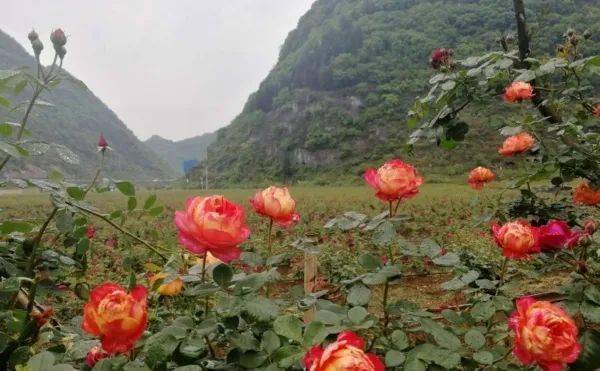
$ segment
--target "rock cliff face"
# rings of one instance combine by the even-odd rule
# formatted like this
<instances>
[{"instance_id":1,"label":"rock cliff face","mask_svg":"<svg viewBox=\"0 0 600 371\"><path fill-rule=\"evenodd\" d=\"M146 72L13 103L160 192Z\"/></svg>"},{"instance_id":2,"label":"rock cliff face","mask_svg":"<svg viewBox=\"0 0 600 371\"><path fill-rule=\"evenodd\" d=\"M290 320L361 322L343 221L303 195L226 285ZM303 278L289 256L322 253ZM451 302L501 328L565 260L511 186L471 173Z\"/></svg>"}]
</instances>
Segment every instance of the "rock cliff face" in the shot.
<instances>
[{"instance_id":1,"label":"rock cliff face","mask_svg":"<svg viewBox=\"0 0 600 371\"><path fill-rule=\"evenodd\" d=\"M27 128L32 132L32 138L66 146L76 154L79 159L79 164L64 162L55 154L49 153L44 156L33 156L23 160L11 160L8 165L6 174L13 176L45 177L48 170L57 169L71 178L87 179L96 169L99 158L96 148L97 139L101 133L105 136L113 150L108 153L106 167L108 176L125 179L148 179L172 177L173 173L168 165L162 161L128 129L118 116L87 88L84 83L67 74L61 83L50 91L42 94L41 99L53 105L35 107ZM24 68L33 70L35 63L34 59L24 48L8 35L0 31L0 70ZM0 120L17 121L22 117L22 111L6 116L6 111L0 111ZM30 98L30 91L26 90L18 97L8 97L14 104ZM68 70L68 54L64 64Z\"/></svg>"},{"instance_id":2,"label":"rock cliff face","mask_svg":"<svg viewBox=\"0 0 600 371\"><path fill-rule=\"evenodd\" d=\"M514 16L511 0L317 0L286 39L281 49L277 63L256 92L251 95L239 116L228 126L218 131L216 140L209 148L208 164L213 178L211 184L258 183L277 181L322 179L326 182L355 178L368 166L394 156L406 157L405 142L411 130L406 123L406 110L426 87L432 72L428 62L431 51L437 47L453 47L458 58L497 48L496 40L499 35L514 30ZM465 143L451 153L429 147L415 148L411 160L415 165L445 174L462 173L473 166L488 164L497 145L495 131L502 123L504 112L480 112L473 108L470 112L473 125ZM590 28L594 34L592 42L586 46L589 54L600 52L600 7L593 0L531 0L526 3L531 25L545 31L536 35L536 46L551 54L564 31L570 27Z\"/></svg>"}]
</instances>

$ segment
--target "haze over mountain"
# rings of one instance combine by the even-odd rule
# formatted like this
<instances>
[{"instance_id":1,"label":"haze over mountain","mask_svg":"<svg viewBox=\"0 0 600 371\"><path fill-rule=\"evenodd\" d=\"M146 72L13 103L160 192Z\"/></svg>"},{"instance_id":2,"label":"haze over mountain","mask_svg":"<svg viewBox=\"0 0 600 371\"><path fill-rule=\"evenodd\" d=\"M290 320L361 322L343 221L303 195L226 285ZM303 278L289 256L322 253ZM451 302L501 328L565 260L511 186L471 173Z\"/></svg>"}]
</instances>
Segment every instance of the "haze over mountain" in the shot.
<instances>
[{"instance_id":1,"label":"haze over mountain","mask_svg":"<svg viewBox=\"0 0 600 371\"><path fill-rule=\"evenodd\" d=\"M155 134L144 142L144 143L170 165L173 170L177 172L177 174L182 175L184 171L184 163L187 161L200 161L205 159L208 146L215 140L217 134L211 133L207 133L202 135L178 141L174 141L163 138Z\"/></svg>"},{"instance_id":2,"label":"haze over mountain","mask_svg":"<svg viewBox=\"0 0 600 371\"><path fill-rule=\"evenodd\" d=\"M79 156L80 164L68 164L51 152L41 156L32 156L25 160L13 159L8 165L8 176L15 177L24 174L35 177L44 177L50 169L58 170L71 178L86 179L95 171L99 161L96 145L98 138L101 133L105 136L112 150L107 153L106 172L109 176L124 179L147 179L171 177L175 174L167 163L163 161L134 135L109 107L93 94L83 83L67 73L61 84L47 92L42 93L41 99L52 104L52 106L35 106L27 126L32 134L32 139L38 139L65 146ZM0 69L15 69L24 68L34 72L35 60L27 51L10 36L0 30ZM27 88L19 97L12 97L13 104L29 99L31 95L31 89ZM17 111L11 119L18 122L23 112ZM65 60L65 68L68 69L68 54Z\"/></svg>"},{"instance_id":3,"label":"haze over mountain","mask_svg":"<svg viewBox=\"0 0 600 371\"><path fill-rule=\"evenodd\" d=\"M210 184L261 183L268 181L304 180L332 182L342 179L357 179L367 165L375 165L394 156L406 157L403 149L410 130L405 123L407 109L427 87L427 83L433 72L427 60L435 47L454 47L457 58L499 48L496 41L499 36L515 30L512 0L318 0L300 20L297 27L289 33L280 51L277 63L230 125L217 131L217 139L209 148L209 167L213 178ZM527 4L529 22L534 35L534 46L551 55L567 28L591 29L593 37L586 45L589 55L600 52L600 7L597 0L529 0ZM471 109L468 113L477 124L467 135L468 140L456 150L449 152L430 146L417 149L410 161L422 168L446 174L461 174L475 164L485 165L492 161L499 140L495 130L503 125L500 115Z\"/></svg>"}]
</instances>

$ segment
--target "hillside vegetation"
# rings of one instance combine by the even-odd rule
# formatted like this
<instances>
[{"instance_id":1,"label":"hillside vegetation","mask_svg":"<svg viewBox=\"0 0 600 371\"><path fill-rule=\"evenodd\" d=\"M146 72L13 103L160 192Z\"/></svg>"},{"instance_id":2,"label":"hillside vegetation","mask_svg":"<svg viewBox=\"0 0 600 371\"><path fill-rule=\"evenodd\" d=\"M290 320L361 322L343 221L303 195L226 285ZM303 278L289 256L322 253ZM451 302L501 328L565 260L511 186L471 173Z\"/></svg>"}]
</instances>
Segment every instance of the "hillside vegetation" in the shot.
<instances>
[{"instance_id":1,"label":"hillside vegetation","mask_svg":"<svg viewBox=\"0 0 600 371\"><path fill-rule=\"evenodd\" d=\"M96 169L99 159L96 149L97 140L101 133L106 137L112 150L107 157L106 167L110 176L118 178L153 179L173 176L173 170L137 138L115 114L79 80L67 73L60 84L48 92L42 93L41 99L52 105L35 106L28 127L32 134L30 140L42 139L47 142L63 145L78 155L79 164L61 161L58 156L32 156L24 161L14 160L9 163L7 176L12 177L27 176L43 178L50 169L56 169L71 178L87 180ZM35 60L24 48L8 35L0 31L0 69L17 69L24 68L33 71ZM27 88L20 96L11 98L14 104L29 99L31 93ZM23 113L18 110L9 120L18 121ZM67 55L64 66L68 69L69 57Z\"/></svg>"},{"instance_id":2,"label":"hillside vegetation","mask_svg":"<svg viewBox=\"0 0 600 371\"><path fill-rule=\"evenodd\" d=\"M209 166L217 184L246 183L263 183L266 179L282 181L344 182L358 177L367 165L375 164L391 156L406 157L405 142L410 130L406 124L406 112L416 96L423 93L432 72L427 60L435 47L453 47L457 58L497 48L497 37L514 30L514 14L510 0L433 1L426 0L318 0L300 20L296 29L290 32L283 45L276 65L248 100L243 110L229 126L218 131L216 141L209 149ZM475 164L490 165L494 160L499 138L489 135L502 126L503 110L501 106L494 112L471 109L468 114L473 126L464 145L450 153L430 146L414 149L411 162L431 173L444 175L461 174ZM595 0L562 0L554 1L532 0L527 2L528 16L534 37L533 45L552 55L562 33L571 27L591 30L593 35L586 54L598 53L600 49L600 8ZM544 33L535 32L543 27Z\"/></svg>"}]
</instances>

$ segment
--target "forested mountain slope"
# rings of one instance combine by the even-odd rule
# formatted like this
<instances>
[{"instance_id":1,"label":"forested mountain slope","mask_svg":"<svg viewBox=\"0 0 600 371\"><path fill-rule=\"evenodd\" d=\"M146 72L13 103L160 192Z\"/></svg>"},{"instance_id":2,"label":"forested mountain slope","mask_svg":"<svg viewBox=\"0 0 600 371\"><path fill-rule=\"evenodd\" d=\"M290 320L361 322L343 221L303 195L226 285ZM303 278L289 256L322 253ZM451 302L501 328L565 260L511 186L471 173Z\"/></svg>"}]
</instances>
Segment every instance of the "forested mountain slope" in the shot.
<instances>
[{"instance_id":1,"label":"forested mountain slope","mask_svg":"<svg viewBox=\"0 0 600 371\"><path fill-rule=\"evenodd\" d=\"M249 99L239 116L228 126L218 131L216 142L209 147L209 166L217 184L310 179L325 182L343 179L356 179L366 165L374 164L392 156L407 156L402 150L409 131L406 124L406 112L416 96L423 93L432 72L427 60L435 47L453 47L457 58L497 48L497 37L514 30L514 15L511 0L317 0L286 38L275 66ZM554 48L569 27L592 30L593 38L588 44L587 54L600 52L600 3L596 0L529 0L527 4L529 22L534 35L535 52L554 53ZM486 165L490 161L500 138L493 134L502 123L496 119L500 113L472 111L468 112L477 124L465 143L452 152L430 147L417 148L410 161L429 173L458 174L476 164Z\"/></svg>"},{"instance_id":2,"label":"forested mountain slope","mask_svg":"<svg viewBox=\"0 0 600 371\"><path fill-rule=\"evenodd\" d=\"M207 147L215 140L216 136L214 133L207 133L202 135L177 141L173 141L154 135L144 142L149 147L160 157L168 163L174 171L181 175L183 174L183 169L185 161L200 161L205 159L206 155Z\"/></svg>"}]
</instances>

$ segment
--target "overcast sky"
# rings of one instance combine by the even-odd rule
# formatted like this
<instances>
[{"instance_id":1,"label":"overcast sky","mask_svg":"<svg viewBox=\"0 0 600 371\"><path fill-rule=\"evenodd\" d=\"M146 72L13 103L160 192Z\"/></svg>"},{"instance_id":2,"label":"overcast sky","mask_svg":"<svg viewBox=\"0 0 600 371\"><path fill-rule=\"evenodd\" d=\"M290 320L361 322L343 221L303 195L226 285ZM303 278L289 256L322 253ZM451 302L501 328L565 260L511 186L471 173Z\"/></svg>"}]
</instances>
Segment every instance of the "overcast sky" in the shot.
<instances>
[{"instance_id":1,"label":"overcast sky","mask_svg":"<svg viewBox=\"0 0 600 371\"><path fill-rule=\"evenodd\" d=\"M299 19L310 7L313 0L51 0L0 0L2 4L0 15L0 27L29 49L27 34L33 26L45 42L52 28L62 27L68 36L65 68L81 80L114 111L137 136L144 139L157 134L169 139L180 139L213 131L228 124L241 110L249 94L256 90L260 82L276 62L278 52L288 32L295 28Z\"/></svg>"}]
</instances>

